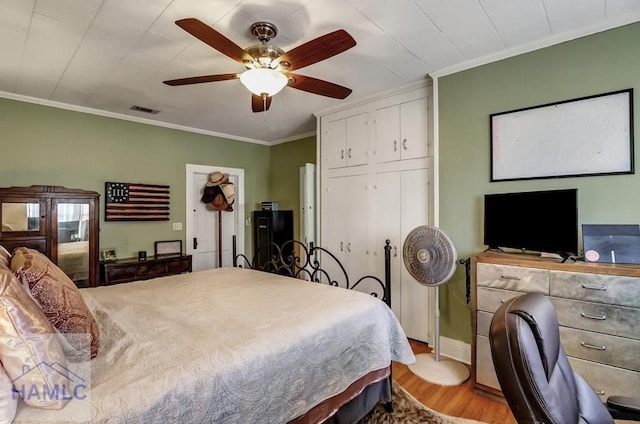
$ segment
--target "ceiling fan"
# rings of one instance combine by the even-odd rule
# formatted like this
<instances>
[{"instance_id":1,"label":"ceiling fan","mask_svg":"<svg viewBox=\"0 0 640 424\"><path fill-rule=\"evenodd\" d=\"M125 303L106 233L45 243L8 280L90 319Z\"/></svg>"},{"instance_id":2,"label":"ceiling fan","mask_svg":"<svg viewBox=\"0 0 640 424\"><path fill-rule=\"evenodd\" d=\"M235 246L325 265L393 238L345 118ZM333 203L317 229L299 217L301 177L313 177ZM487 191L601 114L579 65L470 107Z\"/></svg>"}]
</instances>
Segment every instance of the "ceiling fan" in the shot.
<instances>
[{"instance_id":1,"label":"ceiling fan","mask_svg":"<svg viewBox=\"0 0 640 424\"><path fill-rule=\"evenodd\" d=\"M346 98L353 90L324 80L289 72L317 63L336 55L356 45L356 41L344 30L340 29L309 41L287 52L269 43L277 34L277 26L268 22L257 22L251 25L250 31L261 43L244 49L208 25L195 18L187 18L176 21L177 25L193 36L246 67L247 70L242 73L232 73L197 76L164 81L166 85L175 86L239 79L252 93L251 103L253 112L261 112L269 109L273 95L286 86L319 95L340 99Z\"/></svg>"}]
</instances>

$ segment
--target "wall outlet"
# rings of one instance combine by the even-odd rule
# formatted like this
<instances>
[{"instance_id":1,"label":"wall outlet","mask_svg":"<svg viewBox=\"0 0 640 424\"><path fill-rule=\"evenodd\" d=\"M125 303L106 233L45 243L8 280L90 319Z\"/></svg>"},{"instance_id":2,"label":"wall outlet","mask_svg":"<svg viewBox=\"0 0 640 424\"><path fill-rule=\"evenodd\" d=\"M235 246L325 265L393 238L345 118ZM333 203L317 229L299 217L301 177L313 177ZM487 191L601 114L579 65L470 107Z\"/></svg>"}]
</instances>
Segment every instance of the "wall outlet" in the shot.
<instances>
[{"instance_id":1,"label":"wall outlet","mask_svg":"<svg viewBox=\"0 0 640 424\"><path fill-rule=\"evenodd\" d=\"M173 223L173 230L180 231L178 230L182 230L182 223L180 222L176 222L178 223Z\"/></svg>"}]
</instances>

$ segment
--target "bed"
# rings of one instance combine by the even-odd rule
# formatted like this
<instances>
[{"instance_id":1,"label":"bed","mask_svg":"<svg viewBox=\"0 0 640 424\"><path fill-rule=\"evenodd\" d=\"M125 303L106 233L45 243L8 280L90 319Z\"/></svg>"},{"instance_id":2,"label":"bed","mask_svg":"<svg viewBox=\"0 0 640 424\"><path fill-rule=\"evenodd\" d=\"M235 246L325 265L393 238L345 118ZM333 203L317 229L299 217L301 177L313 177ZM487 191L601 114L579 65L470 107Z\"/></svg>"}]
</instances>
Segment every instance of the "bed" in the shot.
<instances>
[{"instance_id":1,"label":"bed","mask_svg":"<svg viewBox=\"0 0 640 424\"><path fill-rule=\"evenodd\" d=\"M340 422L355 422L378 401L390 401L390 361L412 363L414 357L405 335L384 299L384 293L378 298L359 291L332 287L334 280L321 285L318 272L307 273L307 281L267 272L237 267L227 267L111 286L81 289L80 294L99 325L100 343L97 356L90 361L90 388L85 399L72 398L62 410L50 410L19 404L15 423L29 423L42 421L107 423L253 423L322 422L340 416ZM312 261L302 268L318 265ZM309 257L317 257L315 250Z\"/></svg>"}]
</instances>

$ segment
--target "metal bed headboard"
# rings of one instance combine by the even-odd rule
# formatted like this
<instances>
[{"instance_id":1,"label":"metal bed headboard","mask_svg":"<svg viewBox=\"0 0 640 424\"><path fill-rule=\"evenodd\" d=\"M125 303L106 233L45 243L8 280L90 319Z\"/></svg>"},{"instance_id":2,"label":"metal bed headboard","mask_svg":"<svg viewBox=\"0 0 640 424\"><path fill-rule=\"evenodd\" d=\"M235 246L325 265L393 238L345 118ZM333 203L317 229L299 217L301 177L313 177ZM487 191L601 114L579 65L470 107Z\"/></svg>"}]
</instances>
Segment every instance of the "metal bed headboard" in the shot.
<instances>
[{"instance_id":1,"label":"metal bed headboard","mask_svg":"<svg viewBox=\"0 0 640 424\"><path fill-rule=\"evenodd\" d=\"M268 253L264 247L254 252L253 259L237 251L236 238L234 234L232 247L234 267L253 269L287 276L313 282L326 284L347 289L358 289L380 298L390 307L391 303L390 281L391 277L391 253L390 240L386 240L384 248L385 255L384 264L385 273L384 280L372 275L365 275L356 280L353 284L345 268L338 258L327 249L317 246L312 242L308 245L296 240L290 240L281 244L271 243Z\"/></svg>"}]
</instances>

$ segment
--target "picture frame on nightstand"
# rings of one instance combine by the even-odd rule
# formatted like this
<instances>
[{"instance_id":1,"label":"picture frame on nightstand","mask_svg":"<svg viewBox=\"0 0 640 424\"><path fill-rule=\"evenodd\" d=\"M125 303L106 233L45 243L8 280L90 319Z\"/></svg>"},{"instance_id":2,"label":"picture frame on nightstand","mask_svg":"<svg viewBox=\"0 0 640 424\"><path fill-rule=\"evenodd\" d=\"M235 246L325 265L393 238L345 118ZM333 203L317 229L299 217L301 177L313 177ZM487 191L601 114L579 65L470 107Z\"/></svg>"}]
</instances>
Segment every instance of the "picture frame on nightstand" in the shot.
<instances>
[{"instance_id":1,"label":"picture frame on nightstand","mask_svg":"<svg viewBox=\"0 0 640 424\"><path fill-rule=\"evenodd\" d=\"M182 255L182 240L171 240L167 241L156 241L154 244L154 256L156 257L169 256Z\"/></svg>"}]
</instances>

